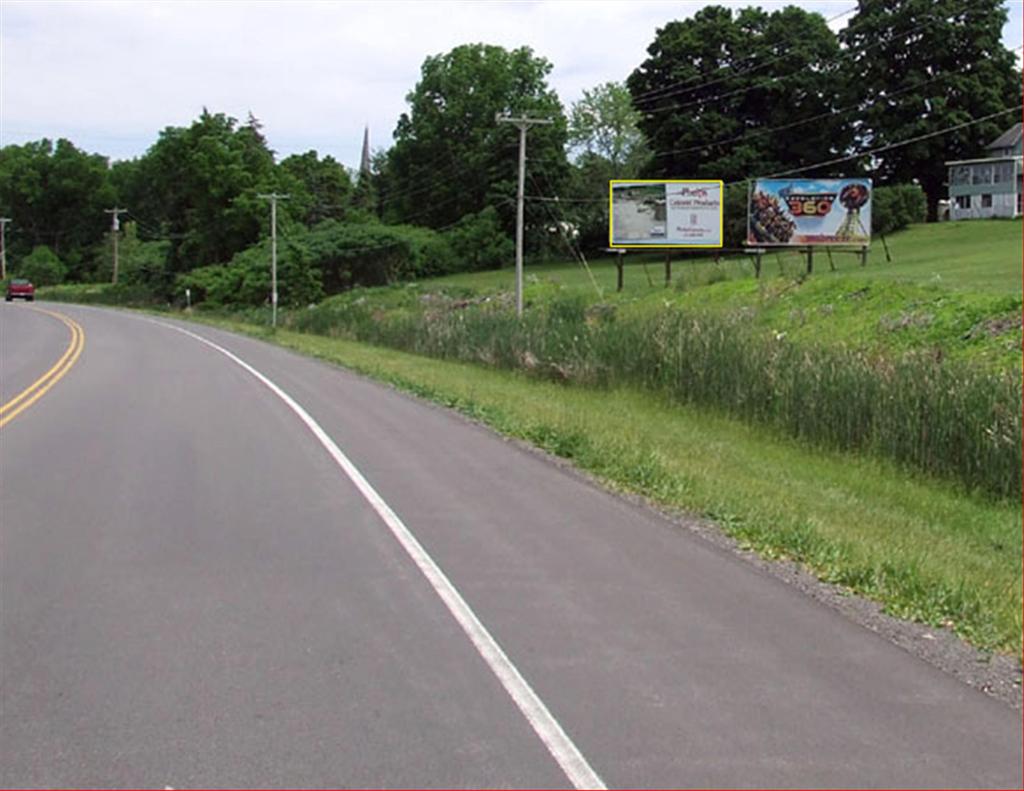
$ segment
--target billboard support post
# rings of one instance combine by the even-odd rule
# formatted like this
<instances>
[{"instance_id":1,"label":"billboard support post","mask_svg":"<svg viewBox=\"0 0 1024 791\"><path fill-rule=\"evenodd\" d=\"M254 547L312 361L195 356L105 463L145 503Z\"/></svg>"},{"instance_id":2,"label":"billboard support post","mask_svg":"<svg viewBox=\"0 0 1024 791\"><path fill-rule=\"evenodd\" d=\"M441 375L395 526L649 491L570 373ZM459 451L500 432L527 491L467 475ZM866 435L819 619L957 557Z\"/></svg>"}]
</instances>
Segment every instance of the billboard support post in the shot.
<instances>
[{"instance_id":1,"label":"billboard support post","mask_svg":"<svg viewBox=\"0 0 1024 791\"><path fill-rule=\"evenodd\" d=\"M808 275L812 274L813 270L813 247L809 246L806 248L807 256L807 271L806 269Z\"/></svg>"},{"instance_id":2,"label":"billboard support post","mask_svg":"<svg viewBox=\"0 0 1024 791\"><path fill-rule=\"evenodd\" d=\"M886 261L891 264L892 260L886 241L884 234L879 234L882 241L883 247L885 251L886 257Z\"/></svg>"}]
</instances>

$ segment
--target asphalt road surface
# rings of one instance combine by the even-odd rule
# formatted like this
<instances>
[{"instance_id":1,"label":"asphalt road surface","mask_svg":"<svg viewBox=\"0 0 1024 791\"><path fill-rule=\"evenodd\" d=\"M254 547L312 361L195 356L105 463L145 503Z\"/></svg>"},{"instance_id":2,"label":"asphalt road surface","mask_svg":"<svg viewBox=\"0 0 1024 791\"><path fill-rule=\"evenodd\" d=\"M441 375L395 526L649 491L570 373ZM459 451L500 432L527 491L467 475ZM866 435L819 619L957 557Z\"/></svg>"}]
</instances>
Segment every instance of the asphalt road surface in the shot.
<instances>
[{"instance_id":1,"label":"asphalt road surface","mask_svg":"<svg viewBox=\"0 0 1024 791\"><path fill-rule=\"evenodd\" d=\"M722 549L461 418L343 371L258 342L206 328L189 328L237 357L143 317L72 306L48 306L83 328L85 350L48 390L0 430L0 787L573 787L1022 787L1021 714L932 667ZM50 369L74 340L68 325L27 305L0 305L0 391L5 405Z\"/></svg>"}]
</instances>

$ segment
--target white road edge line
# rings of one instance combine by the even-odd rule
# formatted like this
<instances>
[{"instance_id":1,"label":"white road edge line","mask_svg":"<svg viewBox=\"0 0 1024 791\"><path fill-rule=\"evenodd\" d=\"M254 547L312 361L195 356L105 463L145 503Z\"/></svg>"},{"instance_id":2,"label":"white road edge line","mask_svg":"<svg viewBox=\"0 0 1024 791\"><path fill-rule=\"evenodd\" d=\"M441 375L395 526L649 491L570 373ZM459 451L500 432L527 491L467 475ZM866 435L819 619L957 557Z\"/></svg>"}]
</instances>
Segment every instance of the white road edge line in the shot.
<instances>
[{"instance_id":1,"label":"white road edge line","mask_svg":"<svg viewBox=\"0 0 1024 791\"><path fill-rule=\"evenodd\" d=\"M228 350L199 335L181 327L146 318L150 322L179 332L196 340L219 352L251 374L287 405L315 436L376 512L430 583L492 671L499 680L575 788L600 790L608 788L577 747L448 578L411 532L324 430L298 403L266 376Z\"/></svg>"}]
</instances>

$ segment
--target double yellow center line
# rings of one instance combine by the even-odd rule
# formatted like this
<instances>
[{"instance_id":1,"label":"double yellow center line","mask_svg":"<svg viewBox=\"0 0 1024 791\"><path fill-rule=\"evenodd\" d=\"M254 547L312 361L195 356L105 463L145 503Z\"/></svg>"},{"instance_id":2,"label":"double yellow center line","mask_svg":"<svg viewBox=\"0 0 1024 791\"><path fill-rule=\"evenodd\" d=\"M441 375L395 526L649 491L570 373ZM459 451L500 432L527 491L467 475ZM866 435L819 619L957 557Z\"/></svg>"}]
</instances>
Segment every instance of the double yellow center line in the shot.
<instances>
[{"instance_id":1,"label":"double yellow center line","mask_svg":"<svg viewBox=\"0 0 1024 791\"><path fill-rule=\"evenodd\" d=\"M84 347L84 331L74 320L61 314L37 308L32 309L53 317L64 323L72 333L68 347L58 361L45 373L23 391L0 407L0 429L37 401L64 376L76 362Z\"/></svg>"}]
</instances>

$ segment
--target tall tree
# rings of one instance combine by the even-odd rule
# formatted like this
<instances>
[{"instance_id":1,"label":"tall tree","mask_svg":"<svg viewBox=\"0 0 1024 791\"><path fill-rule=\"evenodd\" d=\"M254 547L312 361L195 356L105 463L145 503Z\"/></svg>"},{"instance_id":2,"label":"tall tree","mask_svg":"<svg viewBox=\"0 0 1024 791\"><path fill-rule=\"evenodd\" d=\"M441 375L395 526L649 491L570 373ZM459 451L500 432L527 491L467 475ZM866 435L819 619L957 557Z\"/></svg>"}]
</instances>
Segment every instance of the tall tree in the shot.
<instances>
[{"instance_id":1,"label":"tall tree","mask_svg":"<svg viewBox=\"0 0 1024 791\"><path fill-rule=\"evenodd\" d=\"M582 98L572 106L569 119L569 144L576 154L566 192L569 201L550 207L552 219L570 221L580 233L579 242L584 248L592 250L606 247L608 243L608 181L617 178L635 178L643 172L650 158L643 134L637 125L641 115L634 109L629 91L620 83L608 82L584 91Z\"/></svg>"},{"instance_id":2,"label":"tall tree","mask_svg":"<svg viewBox=\"0 0 1024 791\"><path fill-rule=\"evenodd\" d=\"M570 115L568 139L570 146L578 152L580 157L587 154L604 159L619 176L624 178L630 169L637 171L644 166L649 155L643 134L637 125L642 115L634 109L628 89L621 83L607 82L592 89L584 90L581 99L573 104Z\"/></svg>"},{"instance_id":3,"label":"tall tree","mask_svg":"<svg viewBox=\"0 0 1024 791\"><path fill-rule=\"evenodd\" d=\"M169 127L162 131L158 140L137 163L124 174L121 198L146 230L156 230L172 242L169 276L201 265L226 262L235 254L257 241L268 229L267 204L258 198L259 193L276 189L278 185L272 152L268 149L255 118L240 128L235 119L219 113L212 114L205 110L189 128Z\"/></svg>"},{"instance_id":4,"label":"tall tree","mask_svg":"<svg viewBox=\"0 0 1024 791\"><path fill-rule=\"evenodd\" d=\"M90 266L89 249L102 239L111 219L103 211L113 205L114 193L110 178L107 158L100 155L84 153L67 140L61 139L55 143L45 139L19 146L13 145L0 148L0 213L13 220L6 235L8 257L26 255L37 246L49 247L66 265L72 278L77 278Z\"/></svg>"},{"instance_id":5,"label":"tall tree","mask_svg":"<svg viewBox=\"0 0 1024 791\"><path fill-rule=\"evenodd\" d=\"M353 187L351 178L345 167L329 156L320 158L315 150L286 157L278 166L284 177L292 181L284 187L291 197L287 206L288 214L309 227L328 219L344 220L351 209L353 201Z\"/></svg>"},{"instance_id":6,"label":"tall tree","mask_svg":"<svg viewBox=\"0 0 1024 791\"><path fill-rule=\"evenodd\" d=\"M847 148L851 138L845 119L832 116L841 99L838 41L822 16L789 6L768 14L759 8L748 8L735 12L720 6L708 6L684 21L673 21L658 31L648 50L649 57L628 77L627 84L641 117L639 124L654 154L648 173L657 177L742 179L790 167L800 167L829 159ZM789 124L792 131L767 132ZM794 124L815 118L803 126Z\"/></svg>"},{"instance_id":7,"label":"tall tree","mask_svg":"<svg viewBox=\"0 0 1024 791\"><path fill-rule=\"evenodd\" d=\"M441 228L492 205L498 210L504 228L510 232L514 223L519 131L511 125L495 123L498 112L554 119L553 125L531 127L528 138L529 171L542 189L557 189L566 175L566 122L560 101L545 81L552 65L526 47L510 51L498 46L475 44L459 46L446 54L428 57L423 64L420 81L408 95L409 111L400 117L381 183L379 199L385 218Z\"/></svg>"},{"instance_id":8,"label":"tall tree","mask_svg":"<svg viewBox=\"0 0 1024 791\"><path fill-rule=\"evenodd\" d=\"M861 103L858 133L864 148L875 148L898 143L1005 110L1016 108L1021 104L1021 76L1016 67L1014 55L1000 41L1007 14L1002 0L860 0L858 12L839 35L851 56L844 71L849 101ZM1019 110L979 124L926 139L880 155L874 171L882 182L920 182L928 198L929 218L935 220L938 201L946 196L946 161L984 156L984 147L1020 118Z\"/></svg>"}]
</instances>

